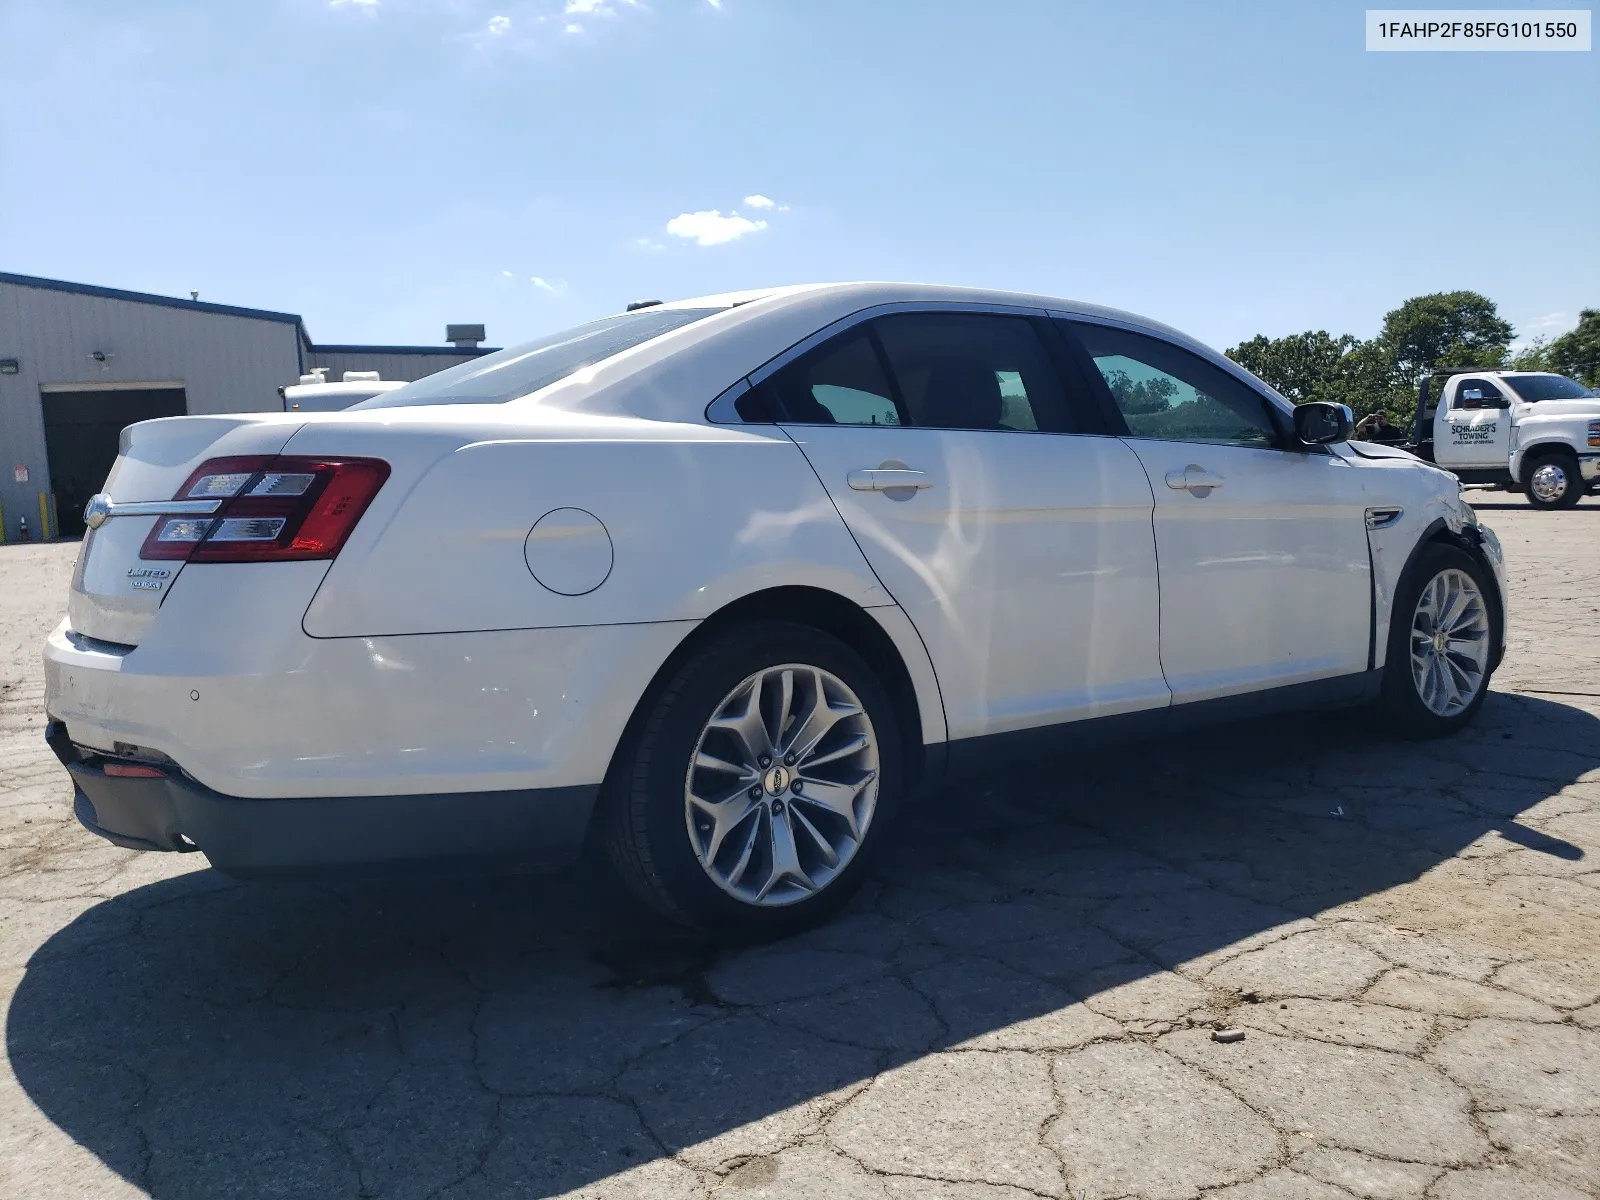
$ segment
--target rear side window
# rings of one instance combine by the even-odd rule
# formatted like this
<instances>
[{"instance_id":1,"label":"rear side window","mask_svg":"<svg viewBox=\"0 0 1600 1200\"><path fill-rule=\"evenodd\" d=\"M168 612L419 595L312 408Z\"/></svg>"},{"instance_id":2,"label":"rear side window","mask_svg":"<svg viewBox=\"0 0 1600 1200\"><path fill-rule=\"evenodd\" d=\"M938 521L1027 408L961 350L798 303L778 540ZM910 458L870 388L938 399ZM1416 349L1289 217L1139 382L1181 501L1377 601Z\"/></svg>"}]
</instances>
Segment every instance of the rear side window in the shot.
<instances>
[{"instance_id":1,"label":"rear side window","mask_svg":"<svg viewBox=\"0 0 1600 1200\"><path fill-rule=\"evenodd\" d=\"M422 405L504 403L551 385L574 373L659 336L724 310L720 309L655 309L608 317L497 352L451 368L352 406L353 410Z\"/></svg>"},{"instance_id":2,"label":"rear side window","mask_svg":"<svg viewBox=\"0 0 1600 1200\"><path fill-rule=\"evenodd\" d=\"M890 315L872 322L898 386L910 425L932 428L1014 431L1036 431L1052 424L1044 414L1066 414L1055 367L1028 318L994 314L921 312Z\"/></svg>"},{"instance_id":3,"label":"rear side window","mask_svg":"<svg viewBox=\"0 0 1600 1200\"><path fill-rule=\"evenodd\" d=\"M883 317L854 328L779 371L764 388L787 421L810 424L885 425L968 430L1017 431L1071 428L1054 363L1028 318L989 314L949 312L914 312Z\"/></svg>"},{"instance_id":4,"label":"rear side window","mask_svg":"<svg viewBox=\"0 0 1600 1200\"><path fill-rule=\"evenodd\" d=\"M830 341L779 371L769 384L787 421L809 424L897 425L905 423L875 345L866 330L859 328Z\"/></svg>"},{"instance_id":5,"label":"rear side window","mask_svg":"<svg viewBox=\"0 0 1600 1200\"><path fill-rule=\"evenodd\" d=\"M1457 388L1453 408L1470 410L1497 406L1502 399L1500 391L1487 381L1482 379L1470 378L1461 381Z\"/></svg>"}]
</instances>

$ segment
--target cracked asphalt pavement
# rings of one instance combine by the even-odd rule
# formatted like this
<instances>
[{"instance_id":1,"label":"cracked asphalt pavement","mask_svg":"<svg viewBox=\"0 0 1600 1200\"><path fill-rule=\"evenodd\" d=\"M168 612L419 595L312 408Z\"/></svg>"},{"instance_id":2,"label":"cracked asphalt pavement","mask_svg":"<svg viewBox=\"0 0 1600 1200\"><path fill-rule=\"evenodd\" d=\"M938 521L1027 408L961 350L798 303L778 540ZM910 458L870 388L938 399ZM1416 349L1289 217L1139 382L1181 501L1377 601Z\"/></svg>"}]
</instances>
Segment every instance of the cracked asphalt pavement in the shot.
<instances>
[{"instance_id":1,"label":"cracked asphalt pavement","mask_svg":"<svg viewBox=\"0 0 1600 1200\"><path fill-rule=\"evenodd\" d=\"M598 867L545 876L270 886L233 884L193 856L132 854L98 841L72 820L68 781L42 742L41 640L61 609L76 545L0 546L0 966L7 1067L0 1077L0 1195L37 1197L717 1197L1023 1200L1027 1197L1554 1200L1600 1193L1600 502L1548 514L1478 493L1511 561L1513 645L1475 729L1450 741L1408 745L1326 714L1231 726L1194 738L996 770L981 786L946 793L910 817L860 898L833 924L780 945L724 952L682 938L615 896Z\"/></svg>"}]
</instances>

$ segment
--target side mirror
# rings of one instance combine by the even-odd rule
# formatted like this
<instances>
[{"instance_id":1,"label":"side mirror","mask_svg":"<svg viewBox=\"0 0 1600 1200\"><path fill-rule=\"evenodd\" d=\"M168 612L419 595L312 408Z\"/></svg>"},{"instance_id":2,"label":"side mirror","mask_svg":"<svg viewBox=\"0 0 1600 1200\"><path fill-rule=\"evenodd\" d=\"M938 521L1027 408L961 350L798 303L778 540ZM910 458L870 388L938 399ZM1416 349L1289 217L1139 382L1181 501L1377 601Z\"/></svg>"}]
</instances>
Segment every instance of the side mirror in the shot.
<instances>
[{"instance_id":1,"label":"side mirror","mask_svg":"<svg viewBox=\"0 0 1600 1200\"><path fill-rule=\"evenodd\" d=\"M1306 402L1295 407L1293 417L1296 436L1306 445L1320 445L1349 441L1353 428L1353 412L1347 405L1324 402Z\"/></svg>"}]
</instances>

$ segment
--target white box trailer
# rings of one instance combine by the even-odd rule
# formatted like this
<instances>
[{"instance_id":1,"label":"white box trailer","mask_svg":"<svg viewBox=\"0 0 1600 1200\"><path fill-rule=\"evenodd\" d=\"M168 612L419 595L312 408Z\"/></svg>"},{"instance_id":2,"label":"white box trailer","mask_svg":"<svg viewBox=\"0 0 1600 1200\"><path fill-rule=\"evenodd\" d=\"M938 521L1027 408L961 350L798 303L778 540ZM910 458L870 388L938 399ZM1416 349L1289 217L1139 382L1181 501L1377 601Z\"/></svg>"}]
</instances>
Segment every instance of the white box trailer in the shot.
<instances>
[{"instance_id":1,"label":"white box trailer","mask_svg":"<svg viewBox=\"0 0 1600 1200\"><path fill-rule=\"evenodd\" d=\"M324 369L319 368L300 376L299 383L278 388L286 411L339 411L374 396L395 390L405 385L405 381L381 379L378 371L344 371L340 382L327 382Z\"/></svg>"}]
</instances>

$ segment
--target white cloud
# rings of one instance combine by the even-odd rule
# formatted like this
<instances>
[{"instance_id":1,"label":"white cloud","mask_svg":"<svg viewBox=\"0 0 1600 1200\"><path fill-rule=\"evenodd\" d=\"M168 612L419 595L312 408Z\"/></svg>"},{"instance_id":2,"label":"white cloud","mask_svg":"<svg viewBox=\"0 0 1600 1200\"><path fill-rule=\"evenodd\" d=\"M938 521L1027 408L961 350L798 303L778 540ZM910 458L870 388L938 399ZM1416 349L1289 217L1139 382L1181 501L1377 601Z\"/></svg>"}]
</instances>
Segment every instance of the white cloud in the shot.
<instances>
[{"instance_id":1,"label":"white cloud","mask_svg":"<svg viewBox=\"0 0 1600 1200\"><path fill-rule=\"evenodd\" d=\"M489 35L497 37L502 36L509 32L512 22L510 17L502 15L495 15L488 20L487 28Z\"/></svg>"},{"instance_id":2,"label":"white cloud","mask_svg":"<svg viewBox=\"0 0 1600 1200\"><path fill-rule=\"evenodd\" d=\"M773 210L779 212L786 212L790 210L788 205L779 204L765 195L757 193L745 197L743 203L746 207L765 210Z\"/></svg>"},{"instance_id":3,"label":"white cloud","mask_svg":"<svg viewBox=\"0 0 1600 1200\"><path fill-rule=\"evenodd\" d=\"M375 8L379 5L379 0L329 0L329 6L334 7L345 6L347 5L364 8Z\"/></svg>"},{"instance_id":4,"label":"white cloud","mask_svg":"<svg viewBox=\"0 0 1600 1200\"><path fill-rule=\"evenodd\" d=\"M541 277L533 276L530 281L539 289L543 291L553 293L560 290L560 285L553 284Z\"/></svg>"},{"instance_id":5,"label":"white cloud","mask_svg":"<svg viewBox=\"0 0 1600 1200\"><path fill-rule=\"evenodd\" d=\"M605 0L568 0L563 11L568 15L589 15L599 13L606 9Z\"/></svg>"},{"instance_id":6,"label":"white cloud","mask_svg":"<svg viewBox=\"0 0 1600 1200\"><path fill-rule=\"evenodd\" d=\"M502 269L501 274L506 277L513 277L514 273L510 270Z\"/></svg>"},{"instance_id":7,"label":"white cloud","mask_svg":"<svg viewBox=\"0 0 1600 1200\"><path fill-rule=\"evenodd\" d=\"M715 9L720 9L722 5L722 0L708 0L708 4Z\"/></svg>"},{"instance_id":8,"label":"white cloud","mask_svg":"<svg viewBox=\"0 0 1600 1200\"><path fill-rule=\"evenodd\" d=\"M1564 325L1567 319L1566 314L1561 312L1555 312L1525 322L1526 327L1531 329L1550 328Z\"/></svg>"},{"instance_id":9,"label":"white cloud","mask_svg":"<svg viewBox=\"0 0 1600 1200\"><path fill-rule=\"evenodd\" d=\"M583 30L582 25L575 23L569 23L565 25L564 30L567 34L581 34Z\"/></svg>"},{"instance_id":10,"label":"white cloud","mask_svg":"<svg viewBox=\"0 0 1600 1200\"><path fill-rule=\"evenodd\" d=\"M666 230L670 235L695 242L702 247L726 243L767 228L766 220L752 220L734 211L725 216L717 209L690 213L685 213L671 219L666 225Z\"/></svg>"}]
</instances>

